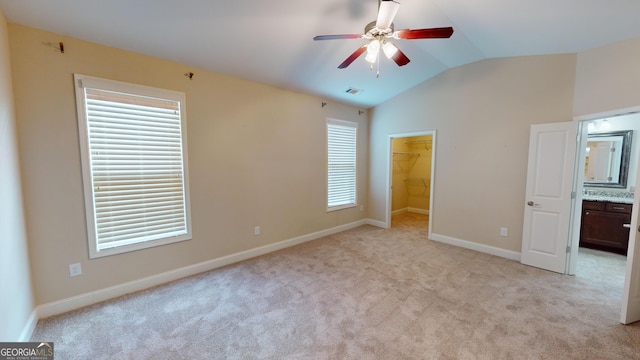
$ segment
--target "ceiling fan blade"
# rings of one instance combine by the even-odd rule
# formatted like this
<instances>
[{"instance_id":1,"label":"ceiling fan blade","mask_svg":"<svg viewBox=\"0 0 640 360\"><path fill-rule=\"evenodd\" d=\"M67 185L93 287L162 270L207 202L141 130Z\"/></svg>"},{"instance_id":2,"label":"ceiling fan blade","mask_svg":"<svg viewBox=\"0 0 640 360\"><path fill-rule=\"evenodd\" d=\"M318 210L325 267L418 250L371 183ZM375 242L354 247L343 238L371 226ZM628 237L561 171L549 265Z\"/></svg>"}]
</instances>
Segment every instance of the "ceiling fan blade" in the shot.
<instances>
[{"instance_id":1,"label":"ceiling fan blade","mask_svg":"<svg viewBox=\"0 0 640 360\"><path fill-rule=\"evenodd\" d=\"M453 27L442 27L440 28L434 28L420 29L410 30L410 29L395 31L394 37L398 39L414 39L437 38L449 38L453 33Z\"/></svg>"},{"instance_id":2,"label":"ceiling fan blade","mask_svg":"<svg viewBox=\"0 0 640 360\"><path fill-rule=\"evenodd\" d=\"M394 44L388 43L389 44L396 48L396 50L394 54L390 57L398 66L403 66L409 63L410 59Z\"/></svg>"},{"instance_id":3,"label":"ceiling fan blade","mask_svg":"<svg viewBox=\"0 0 640 360\"><path fill-rule=\"evenodd\" d=\"M312 39L315 40L326 40L345 39L359 39L363 37L363 35L359 34L340 34L338 35L322 35L316 36Z\"/></svg>"},{"instance_id":4,"label":"ceiling fan blade","mask_svg":"<svg viewBox=\"0 0 640 360\"><path fill-rule=\"evenodd\" d=\"M401 3L389 0L382 0L380 4L378 15L376 22L376 27L381 30L385 30L390 28L397 13Z\"/></svg>"},{"instance_id":5,"label":"ceiling fan blade","mask_svg":"<svg viewBox=\"0 0 640 360\"><path fill-rule=\"evenodd\" d=\"M354 61L364 52L365 52L367 48L366 44L359 48L346 59L338 66L339 70L347 67Z\"/></svg>"}]
</instances>

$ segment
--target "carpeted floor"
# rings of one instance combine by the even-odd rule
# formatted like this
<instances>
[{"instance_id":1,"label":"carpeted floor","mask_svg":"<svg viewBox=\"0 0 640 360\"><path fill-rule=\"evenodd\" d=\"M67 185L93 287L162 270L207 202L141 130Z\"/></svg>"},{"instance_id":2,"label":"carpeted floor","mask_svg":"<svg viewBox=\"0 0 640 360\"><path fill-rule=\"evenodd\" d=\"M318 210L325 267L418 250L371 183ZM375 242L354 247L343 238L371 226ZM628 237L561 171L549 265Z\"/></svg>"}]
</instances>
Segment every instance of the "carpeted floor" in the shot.
<instances>
[{"instance_id":1,"label":"carpeted floor","mask_svg":"<svg viewBox=\"0 0 640 360\"><path fill-rule=\"evenodd\" d=\"M622 285L619 280L609 281L604 270L580 270L576 276L565 276L525 266L513 261L426 240L427 216L408 213L394 218L394 227L388 230L365 226L145 291L40 321L33 336L32 341L54 341L57 359L556 359L637 359L640 355L640 324L625 326L618 323ZM595 266L601 261L587 251L581 261Z\"/></svg>"}]
</instances>

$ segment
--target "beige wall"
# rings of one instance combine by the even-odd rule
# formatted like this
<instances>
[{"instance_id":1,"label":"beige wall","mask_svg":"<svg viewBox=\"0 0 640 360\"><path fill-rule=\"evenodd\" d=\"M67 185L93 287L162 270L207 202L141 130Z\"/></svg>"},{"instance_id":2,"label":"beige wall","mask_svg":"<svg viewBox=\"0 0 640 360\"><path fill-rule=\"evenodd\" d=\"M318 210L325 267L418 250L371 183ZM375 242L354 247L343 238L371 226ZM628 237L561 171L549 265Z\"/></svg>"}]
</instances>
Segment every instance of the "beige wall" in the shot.
<instances>
[{"instance_id":1,"label":"beige wall","mask_svg":"<svg viewBox=\"0 0 640 360\"><path fill-rule=\"evenodd\" d=\"M566 121L571 121L576 55L553 55L495 59L485 60L451 69L375 108L371 113L370 146L369 218L384 222L387 205L385 197L388 134L437 130L435 174L435 184L432 192L434 207L431 211L433 233L518 252L521 246L529 129L531 124ZM499 237L499 229L504 226L510 229L509 237Z\"/></svg>"},{"instance_id":2,"label":"beige wall","mask_svg":"<svg viewBox=\"0 0 640 360\"><path fill-rule=\"evenodd\" d=\"M640 38L637 38L582 52L577 54L577 61L574 106L573 112L577 117L635 107L640 109L640 97L637 92L640 84Z\"/></svg>"},{"instance_id":3,"label":"beige wall","mask_svg":"<svg viewBox=\"0 0 640 360\"><path fill-rule=\"evenodd\" d=\"M4 15L0 10L0 192L0 341L14 341L18 340L34 308L34 304L30 274L21 190L18 151L16 136L14 106L12 94L11 68L10 66L8 29Z\"/></svg>"},{"instance_id":4,"label":"beige wall","mask_svg":"<svg viewBox=\"0 0 640 360\"><path fill-rule=\"evenodd\" d=\"M11 54L13 65L17 118L24 179L25 202L35 291L37 304L48 303L231 254L364 219L366 213L356 208L326 213L326 142L325 118L330 117L358 122L359 182L359 202L366 206L368 134L367 114L358 115L358 109L330 102L325 108L321 106L322 99L233 78L184 65L87 42L10 23ZM189 162L193 240L89 261L88 255L73 81L72 74L77 73L186 92ZM68 274L68 264L82 263L84 275L72 278ZM42 44L64 42L65 54ZM253 227L261 225L262 235L253 236ZM192 81L182 74L188 71L196 73Z\"/></svg>"}]
</instances>

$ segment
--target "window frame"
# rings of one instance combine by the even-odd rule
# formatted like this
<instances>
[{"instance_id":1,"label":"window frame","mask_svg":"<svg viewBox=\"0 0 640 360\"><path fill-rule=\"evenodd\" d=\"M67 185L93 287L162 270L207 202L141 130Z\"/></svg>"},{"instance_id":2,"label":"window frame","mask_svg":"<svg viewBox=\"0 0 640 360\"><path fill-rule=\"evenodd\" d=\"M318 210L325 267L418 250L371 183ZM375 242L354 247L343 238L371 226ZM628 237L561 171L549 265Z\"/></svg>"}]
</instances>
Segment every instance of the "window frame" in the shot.
<instances>
[{"instance_id":1,"label":"window frame","mask_svg":"<svg viewBox=\"0 0 640 360\"><path fill-rule=\"evenodd\" d=\"M190 197L188 168L187 136L186 113L186 95L181 92L107 79L78 74L74 74L74 85L76 96L76 102L80 149L86 222L89 250L89 258L92 259L135 251L192 239L192 232L190 208ZM93 180L91 161L88 116L86 97L86 88L116 92L136 96L153 98L174 101L179 103L182 167L183 209L186 230L184 234L168 236L149 240L143 240L130 244L108 247L101 249L98 242Z\"/></svg>"},{"instance_id":2,"label":"window frame","mask_svg":"<svg viewBox=\"0 0 640 360\"><path fill-rule=\"evenodd\" d=\"M358 205L358 148L357 144L358 140L358 133L359 123L352 121L342 120L331 118L326 118L326 144L327 168L326 179L327 183L326 190L327 188L326 199L326 211L329 212L345 209L357 207ZM353 148L354 169L353 186L353 200L352 202L331 206L329 202L330 198L330 182L329 178L330 174L329 133L330 126L352 127L354 131Z\"/></svg>"}]
</instances>

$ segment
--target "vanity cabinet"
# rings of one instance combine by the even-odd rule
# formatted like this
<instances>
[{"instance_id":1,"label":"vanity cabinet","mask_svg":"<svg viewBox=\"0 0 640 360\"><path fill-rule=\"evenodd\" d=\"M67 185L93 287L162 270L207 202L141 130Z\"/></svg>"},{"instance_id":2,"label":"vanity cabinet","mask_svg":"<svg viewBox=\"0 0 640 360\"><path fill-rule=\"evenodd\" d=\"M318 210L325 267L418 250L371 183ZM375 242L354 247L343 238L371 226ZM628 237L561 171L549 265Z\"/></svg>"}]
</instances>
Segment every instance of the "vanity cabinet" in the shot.
<instances>
[{"instance_id":1,"label":"vanity cabinet","mask_svg":"<svg viewBox=\"0 0 640 360\"><path fill-rule=\"evenodd\" d=\"M629 235L629 225L631 221L631 214L632 204L616 203L612 202L583 200L583 205L580 238L580 246L619 253L626 255L627 251Z\"/></svg>"}]
</instances>

